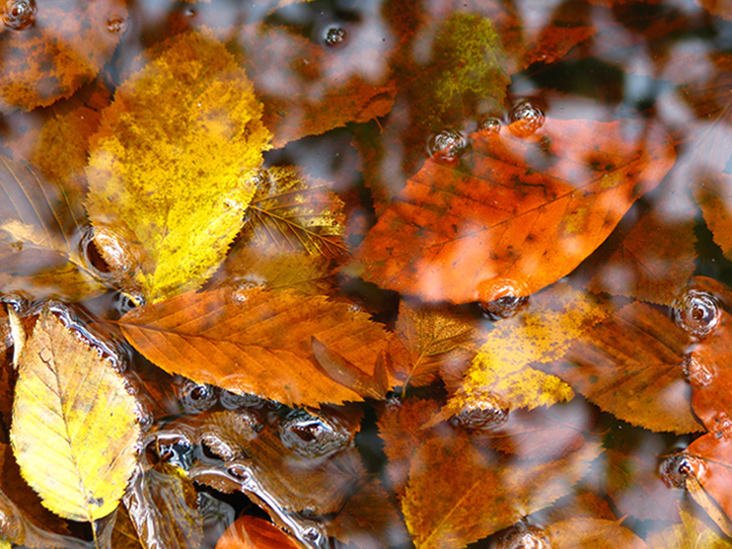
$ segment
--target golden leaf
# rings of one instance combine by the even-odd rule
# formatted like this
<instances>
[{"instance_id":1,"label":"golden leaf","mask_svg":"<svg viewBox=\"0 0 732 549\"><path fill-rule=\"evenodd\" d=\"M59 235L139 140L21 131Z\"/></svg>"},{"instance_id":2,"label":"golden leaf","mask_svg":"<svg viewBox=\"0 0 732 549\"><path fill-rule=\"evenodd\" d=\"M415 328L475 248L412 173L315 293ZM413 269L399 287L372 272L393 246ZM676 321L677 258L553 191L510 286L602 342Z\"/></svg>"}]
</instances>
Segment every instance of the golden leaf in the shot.
<instances>
[{"instance_id":1,"label":"golden leaf","mask_svg":"<svg viewBox=\"0 0 732 549\"><path fill-rule=\"evenodd\" d=\"M91 155L87 172L90 190L86 206L95 231L96 244L110 266L122 277L131 270L128 290L140 290L148 301L155 302L199 286L211 276L242 226L244 213L255 192L255 172L262 162L262 150L269 148L270 134L260 121L262 108L255 96L252 85L223 44L212 41L188 31L159 46L160 54L118 88L112 105L103 111L100 129L92 138Z\"/></svg>"},{"instance_id":2,"label":"golden leaf","mask_svg":"<svg viewBox=\"0 0 732 549\"><path fill-rule=\"evenodd\" d=\"M648 540L648 546L654 549L727 549L732 548L732 542L727 538L723 537L715 530L711 528L687 510L680 509L681 523L671 526L652 536Z\"/></svg>"},{"instance_id":3,"label":"golden leaf","mask_svg":"<svg viewBox=\"0 0 732 549\"><path fill-rule=\"evenodd\" d=\"M112 367L110 361L101 357L98 350L85 343L46 308L42 314L20 357L11 431L12 446L24 478L40 495L45 507L64 518L91 522L112 512L119 502L135 463L135 446L139 433L135 412L135 401L127 392L124 382Z\"/></svg>"},{"instance_id":4,"label":"golden leaf","mask_svg":"<svg viewBox=\"0 0 732 549\"><path fill-rule=\"evenodd\" d=\"M551 541L551 547L558 549L584 547L595 549L647 549L646 544L631 530L622 526L616 521L605 520L592 518L577 518L555 523L547 527L546 531Z\"/></svg>"}]
</instances>

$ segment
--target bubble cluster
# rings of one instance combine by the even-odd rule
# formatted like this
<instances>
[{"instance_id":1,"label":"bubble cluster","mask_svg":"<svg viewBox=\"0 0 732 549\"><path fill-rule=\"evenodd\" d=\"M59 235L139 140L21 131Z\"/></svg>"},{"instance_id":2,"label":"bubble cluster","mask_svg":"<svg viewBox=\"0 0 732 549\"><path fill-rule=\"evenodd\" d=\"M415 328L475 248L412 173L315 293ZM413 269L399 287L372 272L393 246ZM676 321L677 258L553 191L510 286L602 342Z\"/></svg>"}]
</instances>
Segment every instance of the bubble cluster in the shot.
<instances>
[{"instance_id":1,"label":"bubble cluster","mask_svg":"<svg viewBox=\"0 0 732 549\"><path fill-rule=\"evenodd\" d=\"M280 426L280 438L284 446L301 456L311 458L329 456L347 448L352 443L352 437L350 433L335 422L328 421L312 415L304 410L293 410L283 420Z\"/></svg>"},{"instance_id":2,"label":"bubble cluster","mask_svg":"<svg viewBox=\"0 0 732 549\"><path fill-rule=\"evenodd\" d=\"M692 336L698 338L703 338L712 332L719 322L721 314L716 298L711 293L694 289L692 288L685 291L674 307L674 319L677 325Z\"/></svg>"},{"instance_id":3,"label":"bubble cluster","mask_svg":"<svg viewBox=\"0 0 732 549\"><path fill-rule=\"evenodd\" d=\"M535 526L526 524L524 521L521 521L496 535L494 540L491 545L492 549L550 549L551 545L548 536L544 530Z\"/></svg>"},{"instance_id":4,"label":"bubble cluster","mask_svg":"<svg viewBox=\"0 0 732 549\"><path fill-rule=\"evenodd\" d=\"M1 17L6 27L15 30L23 30L31 26L35 23L36 13L36 4L35 0L6 0L2 8Z\"/></svg>"},{"instance_id":5,"label":"bubble cluster","mask_svg":"<svg viewBox=\"0 0 732 549\"><path fill-rule=\"evenodd\" d=\"M480 431L494 429L507 421L509 413L509 406L498 396L487 391L476 395L471 396L461 410L450 418L450 423L469 431Z\"/></svg>"},{"instance_id":6,"label":"bubble cluster","mask_svg":"<svg viewBox=\"0 0 732 549\"><path fill-rule=\"evenodd\" d=\"M325 45L332 47L338 46L344 44L347 39L347 31L343 28L339 26L331 25L324 30L323 35L323 41Z\"/></svg>"},{"instance_id":7,"label":"bubble cluster","mask_svg":"<svg viewBox=\"0 0 732 549\"><path fill-rule=\"evenodd\" d=\"M517 137L524 138L531 136L543 126L545 119L544 111L533 101L529 99L524 99L515 104L511 112L510 116L512 124L509 127L511 133Z\"/></svg>"},{"instance_id":8,"label":"bubble cluster","mask_svg":"<svg viewBox=\"0 0 732 549\"><path fill-rule=\"evenodd\" d=\"M456 130L446 129L432 136L428 143L428 154L440 162L447 164L457 164L462 156L469 148L469 141L462 133Z\"/></svg>"}]
</instances>

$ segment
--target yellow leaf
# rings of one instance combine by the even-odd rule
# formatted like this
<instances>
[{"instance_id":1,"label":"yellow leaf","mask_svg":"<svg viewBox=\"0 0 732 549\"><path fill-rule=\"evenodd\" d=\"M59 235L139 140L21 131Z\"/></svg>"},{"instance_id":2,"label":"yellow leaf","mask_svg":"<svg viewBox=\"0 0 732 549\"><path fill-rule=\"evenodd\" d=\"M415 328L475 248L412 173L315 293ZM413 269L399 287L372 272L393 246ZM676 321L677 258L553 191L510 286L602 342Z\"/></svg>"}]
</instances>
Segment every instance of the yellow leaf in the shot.
<instances>
[{"instance_id":1,"label":"yellow leaf","mask_svg":"<svg viewBox=\"0 0 732 549\"><path fill-rule=\"evenodd\" d=\"M109 360L101 357L99 351L84 342L47 309L41 315L20 357L11 431L11 443L23 477L40 496L45 507L62 517L79 521L92 521L110 514L117 506L136 462L135 445L140 432L135 417L135 402Z\"/></svg>"},{"instance_id":2,"label":"yellow leaf","mask_svg":"<svg viewBox=\"0 0 732 549\"><path fill-rule=\"evenodd\" d=\"M686 510L680 508L681 523L671 526L652 536L648 540L648 546L653 549L727 549L732 548L732 543L695 516Z\"/></svg>"},{"instance_id":3,"label":"yellow leaf","mask_svg":"<svg viewBox=\"0 0 732 549\"><path fill-rule=\"evenodd\" d=\"M117 89L114 102L103 111L100 129L92 138L91 154L87 173L90 189L86 207L95 230L96 244L111 267L121 277L131 269L130 280L121 280L126 290L140 290L149 302L154 302L198 287L212 275L243 223L243 215L255 192L255 172L262 163L262 150L269 148L270 134L260 121L262 106L255 97L252 84L223 45L191 31L172 38L158 49L161 53Z\"/></svg>"},{"instance_id":4,"label":"yellow leaf","mask_svg":"<svg viewBox=\"0 0 732 549\"><path fill-rule=\"evenodd\" d=\"M557 402L570 400L574 395L572 388L557 377L531 368L530 364L550 361L561 357L586 328L600 321L607 313L591 302L586 295L560 283L533 298L533 303L512 318L501 320L489 334L467 372L462 385L443 410L445 418L473 406L488 393L503 399L511 408L524 407L530 409L540 406L549 406Z\"/></svg>"}]
</instances>

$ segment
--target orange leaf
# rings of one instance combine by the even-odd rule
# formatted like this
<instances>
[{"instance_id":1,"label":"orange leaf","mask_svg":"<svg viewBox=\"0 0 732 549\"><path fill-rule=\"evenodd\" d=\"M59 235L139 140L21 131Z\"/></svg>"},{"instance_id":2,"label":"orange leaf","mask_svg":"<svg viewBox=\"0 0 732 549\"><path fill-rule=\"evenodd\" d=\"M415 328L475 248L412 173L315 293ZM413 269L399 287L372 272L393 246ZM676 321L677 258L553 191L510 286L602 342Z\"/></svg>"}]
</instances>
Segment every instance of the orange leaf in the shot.
<instances>
[{"instance_id":1,"label":"orange leaf","mask_svg":"<svg viewBox=\"0 0 732 549\"><path fill-rule=\"evenodd\" d=\"M622 526L615 521L596 519L578 518L552 524L545 529L551 541L551 547L555 549L567 549L581 547L596 549L646 549L647 545L631 530Z\"/></svg>"},{"instance_id":2,"label":"orange leaf","mask_svg":"<svg viewBox=\"0 0 732 549\"><path fill-rule=\"evenodd\" d=\"M221 290L201 293L189 292L165 301L130 311L120 321L124 335L146 358L170 373L178 373L200 383L210 383L237 393L249 393L291 405L297 404L317 407L321 404L362 400L364 396L355 391L356 387L346 387L327 376L318 365L311 348L313 335L330 350L344 357L366 376L373 376L379 356L389 345L389 336L379 325L370 321L365 313L356 312L346 303L329 302L326 298L302 296L292 291L272 292L254 289L235 292ZM389 378L389 386L396 382Z\"/></svg>"},{"instance_id":3,"label":"orange leaf","mask_svg":"<svg viewBox=\"0 0 732 549\"><path fill-rule=\"evenodd\" d=\"M224 533L217 542L215 549L298 549L300 546L281 530L271 523L261 518L246 515L237 519Z\"/></svg>"},{"instance_id":4,"label":"orange leaf","mask_svg":"<svg viewBox=\"0 0 732 549\"><path fill-rule=\"evenodd\" d=\"M430 157L367 235L346 273L359 276L382 287L420 296L424 300L457 302L490 301L506 295L523 296L532 294L569 273L607 238L626 211L639 196L657 185L672 165L675 155L669 139L661 130L627 121L607 123L588 120L549 120L534 134L524 138L513 135L512 131L524 135L521 120L499 134L480 132L471 135L474 150L463 157L461 165L452 165Z\"/></svg>"}]
</instances>

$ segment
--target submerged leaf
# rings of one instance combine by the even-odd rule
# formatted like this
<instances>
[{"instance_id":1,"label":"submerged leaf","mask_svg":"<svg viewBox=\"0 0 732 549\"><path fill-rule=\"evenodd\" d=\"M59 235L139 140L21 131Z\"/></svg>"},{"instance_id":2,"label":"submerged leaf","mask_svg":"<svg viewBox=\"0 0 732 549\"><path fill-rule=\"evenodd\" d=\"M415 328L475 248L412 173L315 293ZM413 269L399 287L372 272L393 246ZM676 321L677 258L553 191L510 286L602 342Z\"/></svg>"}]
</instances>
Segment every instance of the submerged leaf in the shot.
<instances>
[{"instance_id":1,"label":"submerged leaf","mask_svg":"<svg viewBox=\"0 0 732 549\"><path fill-rule=\"evenodd\" d=\"M45 309L21 355L13 408L12 445L24 478L41 495L44 506L62 517L91 522L112 512L119 502L135 463L135 447L139 434L133 397L127 393L124 382L108 360L101 357L99 351L84 342L49 311Z\"/></svg>"},{"instance_id":2,"label":"submerged leaf","mask_svg":"<svg viewBox=\"0 0 732 549\"><path fill-rule=\"evenodd\" d=\"M472 133L473 152L463 157L462 168L430 157L369 232L346 272L396 291L420 296L423 300L460 302L491 301L509 294L515 297L531 295L569 273L604 241L637 197L654 188L673 165L675 154L668 137L657 128L626 121L609 123L584 120L549 119L531 135L523 135L523 121L514 122L513 131Z\"/></svg>"},{"instance_id":3,"label":"submerged leaf","mask_svg":"<svg viewBox=\"0 0 732 549\"><path fill-rule=\"evenodd\" d=\"M589 548L596 549L647 549L646 544L631 530L620 525L617 521L583 518L578 518L551 524L545 528L553 549Z\"/></svg>"},{"instance_id":4,"label":"submerged leaf","mask_svg":"<svg viewBox=\"0 0 732 549\"><path fill-rule=\"evenodd\" d=\"M662 531L648 538L648 546L653 549L732 549L732 542L711 528L689 511L681 509L680 514L682 522L669 527Z\"/></svg>"},{"instance_id":5,"label":"submerged leaf","mask_svg":"<svg viewBox=\"0 0 732 549\"><path fill-rule=\"evenodd\" d=\"M210 383L239 394L253 394L290 405L296 404L317 407L324 403L338 403L361 400L374 394L359 394L357 385L347 387L327 376L315 360L312 349L312 341L315 336L329 350L342 356L368 378L375 377L378 358L388 347L390 337L381 326L369 320L365 313L354 311L348 304L328 301L325 297L302 296L294 291L270 292L258 289L233 292L222 290L200 293L189 292L155 305L148 305L131 311L119 321L126 338L147 358L168 372L181 374L199 383ZM388 385L393 386L396 382L389 372Z\"/></svg>"},{"instance_id":6,"label":"submerged leaf","mask_svg":"<svg viewBox=\"0 0 732 549\"><path fill-rule=\"evenodd\" d=\"M262 162L262 151L269 148L270 135L260 121L262 108L255 96L252 85L223 45L190 32L182 34L159 46L159 55L116 90L114 103L103 111L100 129L94 137L87 175L90 189L86 206L95 231L95 243L111 268L131 287L125 290L141 290L147 301L154 302L199 286L213 274L242 225L244 212L255 192L256 181L253 176Z\"/></svg>"},{"instance_id":7,"label":"submerged leaf","mask_svg":"<svg viewBox=\"0 0 732 549\"><path fill-rule=\"evenodd\" d=\"M236 520L219 539L216 545L216 549L297 549L301 546L295 542L286 534L272 523L257 517L245 515Z\"/></svg>"}]
</instances>

